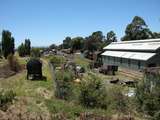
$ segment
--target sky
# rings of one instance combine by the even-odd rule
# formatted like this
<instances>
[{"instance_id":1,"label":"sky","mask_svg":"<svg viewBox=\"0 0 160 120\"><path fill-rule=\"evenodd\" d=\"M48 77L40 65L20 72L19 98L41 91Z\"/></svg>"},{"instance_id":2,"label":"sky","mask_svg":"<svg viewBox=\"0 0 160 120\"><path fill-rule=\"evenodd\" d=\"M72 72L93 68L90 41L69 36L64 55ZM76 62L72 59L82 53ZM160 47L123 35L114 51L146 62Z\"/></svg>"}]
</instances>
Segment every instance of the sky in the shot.
<instances>
[{"instance_id":1,"label":"sky","mask_svg":"<svg viewBox=\"0 0 160 120\"><path fill-rule=\"evenodd\" d=\"M16 47L23 42L25 38L29 38L31 40L32 46L47 46L53 44L59 44L63 42L64 38L68 36L73 37L80 36L84 37L88 36L92 34L92 32L98 31L102 31L105 36L111 29L116 33L118 39L120 39L124 34L125 29L127 25L131 22L134 16L141 16L146 22L151 31L160 32L160 0L0 0L0 35L2 32L2 30L8 30L12 32L12 36L16 39L15 40Z\"/></svg>"}]
</instances>

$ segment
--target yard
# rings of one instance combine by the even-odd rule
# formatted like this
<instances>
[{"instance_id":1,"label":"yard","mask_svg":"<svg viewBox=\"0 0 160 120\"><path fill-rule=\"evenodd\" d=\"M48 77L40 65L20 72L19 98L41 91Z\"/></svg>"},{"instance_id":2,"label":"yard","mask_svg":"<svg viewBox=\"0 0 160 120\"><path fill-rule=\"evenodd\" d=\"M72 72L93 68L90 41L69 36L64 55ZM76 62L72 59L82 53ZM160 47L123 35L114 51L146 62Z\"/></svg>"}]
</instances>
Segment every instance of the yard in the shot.
<instances>
[{"instance_id":1,"label":"yard","mask_svg":"<svg viewBox=\"0 0 160 120\"><path fill-rule=\"evenodd\" d=\"M33 119L45 119L43 120L56 119L61 120L66 118L75 120L74 119L82 117L87 115L92 116L106 116L107 120L107 116L111 116L116 119L117 114L116 114L110 109L106 110L98 108L87 108L82 106L74 100L68 101L57 99L54 94L55 94L54 81L52 77L53 72L50 67L48 63L48 59L44 58L42 58L43 64L43 75L48 78L47 79L46 81L42 80L35 81L27 80L26 77L26 70L24 70L10 77L6 78L0 79L0 88L6 90L12 90L16 93L16 97L12 104L9 105L7 110L5 111L0 111L0 116L3 116L2 119L7 120L7 118L18 119L22 119L26 118ZM75 63L79 65L84 67L88 70L87 71L84 76L90 71L91 71L88 67L90 61L79 57L75 57ZM126 76L119 73L115 76L108 76L101 74L95 72L95 74L104 80L104 83L116 77L123 78L121 79L126 78ZM27 58L19 58L19 62L22 64L26 64ZM135 113L134 113L136 120L139 120L139 114ZM74 85L78 87L80 85ZM77 92L77 89L74 91Z\"/></svg>"}]
</instances>

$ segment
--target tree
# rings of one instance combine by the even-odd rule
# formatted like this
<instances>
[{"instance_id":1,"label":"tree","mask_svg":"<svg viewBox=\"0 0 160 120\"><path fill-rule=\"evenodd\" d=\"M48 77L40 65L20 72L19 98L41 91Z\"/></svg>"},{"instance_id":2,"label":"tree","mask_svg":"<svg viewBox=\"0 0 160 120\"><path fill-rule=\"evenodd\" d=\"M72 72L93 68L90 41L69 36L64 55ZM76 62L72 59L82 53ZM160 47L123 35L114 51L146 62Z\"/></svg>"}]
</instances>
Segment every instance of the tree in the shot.
<instances>
[{"instance_id":1,"label":"tree","mask_svg":"<svg viewBox=\"0 0 160 120\"><path fill-rule=\"evenodd\" d=\"M21 57L23 57L27 55L30 55L31 53L31 43L29 39L25 39L25 43L22 43L18 48L18 52Z\"/></svg>"},{"instance_id":2,"label":"tree","mask_svg":"<svg viewBox=\"0 0 160 120\"><path fill-rule=\"evenodd\" d=\"M11 39L11 53L14 54L15 50L14 52L15 47L14 49L15 46L14 41L15 41L13 37Z\"/></svg>"},{"instance_id":3,"label":"tree","mask_svg":"<svg viewBox=\"0 0 160 120\"><path fill-rule=\"evenodd\" d=\"M5 58L8 58L6 57L10 54L14 54L14 39L11 35L11 32L4 30L3 29L2 36L2 51Z\"/></svg>"},{"instance_id":4,"label":"tree","mask_svg":"<svg viewBox=\"0 0 160 120\"><path fill-rule=\"evenodd\" d=\"M49 46L49 49L56 49L58 47L54 44L53 44Z\"/></svg>"},{"instance_id":5,"label":"tree","mask_svg":"<svg viewBox=\"0 0 160 120\"><path fill-rule=\"evenodd\" d=\"M73 51L76 50L82 50L84 46L84 38L82 37L75 37L74 39L73 37L71 44L71 48Z\"/></svg>"},{"instance_id":6,"label":"tree","mask_svg":"<svg viewBox=\"0 0 160 120\"><path fill-rule=\"evenodd\" d=\"M67 49L71 47L71 41L72 43L71 37L66 37L64 41L63 39L63 48L66 49Z\"/></svg>"},{"instance_id":7,"label":"tree","mask_svg":"<svg viewBox=\"0 0 160 120\"><path fill-rule=\"evenodd\" d=\"M113 32L115 31L111 31L109 32L108 32L106 37L105 44L107 44L107 45L111 43L112 42L117 42L117 38L115 33Z\"/></svg>"},{"instance_id":8,"label":"tree","mask_svg":"<svg viewBox=\"0 0 160 120\"><path fill-rule=\"evenodd\" d=\"M122 41L135 40L147 39L152 38L152 33L143 19L144 18L138 17L140 16L135 16L130 24L127 25L125 32L125 36L121 38Z\"/></svg>"},{"instance_id":9,"label":"tree","mask_svg":"<svg viewBox=\"0 0 160 120\"><path fill-rule=\"evenodd\" d=\"M102 32L100 31L95 31L97 32L93 32L91 36L90 34L90 36L85 38L86 40L85 39L84 49L86 50L90 50L88 51L94 52L94 51L102 49L103 39L104 37Z\"/></svg>"},{"instance_id":10,"label":"tree","mask_svg":"<svg viewBox=\"0 0 160 120\"><path fill-rule=\"evenodd\" d=\"M25 39L25 45L24 43L25 49L25 55L30 55L31 51L31 44L30 39Z\"/></svg>"},{"instance_id":11,"label":"tree","mask_svg":"<svg viewBox=\"0 0 160 120\"><path fill-rule=\"evenodd\" d=\"M160 33L154 32L152 34L153 38L160 38Z\"/></svg>"},{"instance_id":12,"label":"tree","mask_svg":"<svg viewBox=\"0 0 160 120\"><path fill-rule=\"evenodd\" d=\"M24 57L26 55L25 46L23 43L18 47L18 50L19 56Z\"/></svg>"},{"instance_id":13,"label":"tree","mask_svg":"<svg viewBox=\"0 0 160 120\"><path fill-rule=\"evenodd\" d=\"M2 58L2 45L0 41L0 58Z\"/></svg>"}]
</instances>

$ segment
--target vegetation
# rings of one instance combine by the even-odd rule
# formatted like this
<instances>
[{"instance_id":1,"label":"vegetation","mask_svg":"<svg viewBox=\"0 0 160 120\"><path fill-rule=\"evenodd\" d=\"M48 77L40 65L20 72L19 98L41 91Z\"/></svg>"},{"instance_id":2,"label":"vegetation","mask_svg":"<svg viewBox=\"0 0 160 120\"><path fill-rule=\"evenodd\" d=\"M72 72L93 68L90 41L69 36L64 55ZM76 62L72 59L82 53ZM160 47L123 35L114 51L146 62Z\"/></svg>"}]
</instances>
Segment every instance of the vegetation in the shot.
<instances>
[{"instance_id":1,"label":"vegetation","mask_svg":"<svg viewBox=\"0 0 160 120\"><path fill-rule=\"evenodd\" d=\"M39 58L41 56L40 49L38 48L32 48L31 51L31 57Z\"/></svg>"},{"instance_id":2,"label":"vegetation","mask_svg":"<svg viewBox=\"0 0 160 120\"><path fill-rule=\"evenodd\" d=\"M84 38L82 37L74 37L76 38L66 37L64 41L63 39L63 44L60 45L59 48L63 48L66 49L70 48L74 51L78 50L82 51L86 50L92 52L100 50L102 50L103 47L111 43L112 42L117 42L117 38L115 32L111 30L107 33L106 38L103 34L102 31L97 31L92 33L91 35ZM149 39L156 38L160 38L160 33L151 31L143 18L139 16L135 16L131 22L131 23L127 25L125 31L125 35L120 39L123 41L136 40Z\"/></svg>"},{"instance_id":3,"label":"vegetation","mask_svg":"<svg viewBox=\"0 0 160 120\"><path fill-rule=\"evenodd\" d=\"M10 54L9 56L8 54L7 61L8 59L8 63L9 65L11 70L15 72L18 72L21 68L20 64L19 64L18 60L14 55Z\"/></svg>"},{"instance_id":4,"label":"vegetation","mask_svg":"<svg viewBox=\"0 0 160 120\"><path fill-rule=\"evenodd\" d=\"M26 80L26 71L20 71L19 74L14 75L7 78L0 78L0 88L3 88L0 92L0 110L7 110L6 105L13 102L14 99L17 98L17 103L13 104L19 104L25 106L27 113L36 113L40 115L44 113L51 115L52 119L61 119L65 118L70 119L76 119L86 112L91 112L98 115L107 116L107 115L111 116L116 114L131 115L129 114L140 115L141 113L148 116L145 118L156 120L160 120L160 83L159 81L160 77L159 73L158 75L146 74L143 81L137 85L136 90L136 94L130 98L124 93L125 89L117 85L110 85L105 79L109 80L113 80L113 76L104 76L89 69L91 61L90 60L75 56L73 60L76 64L84 68L86 72L81 75L74 76L74 72L70 69L64 69L64 64L67 61L65 57L56 55L43 58L39 58L41 55L40 48L31 48L31 43L29 39L25 39L27 40L18 47L19 56L25 58L17 58L13 55L14 53L14 39L9 31L2 31L2 52L4 57L7 58L11 70L17 72L21 66L20 63L26 64L26 60L25 56L29 56L43 60L43 74L47 79L46 81L42 80L32 81ZM81 37L70 38L72 37L66 37L62 45L58 48L62 48L66 49L70 48L73 52L78 51L86 51L93 52L101 50L104 46L117 41L116 34L112 31L108 32L106 37L101 31L97 31L85 38ZM125 35L122 39L123 41L141 39L155 38L159 38L160 34L150 31L147 25L143 19L139 16L135 16L130 24L128 24L125 31ZM48 64L49 61L54 67L58 67L62 70L58 70L58 68L54 71L51 70ZM53 44L48 49L55 49L58 47ZM122 77L119 73L117 76L120 78ZM123 79L129 78L123 76ZM78 78L79 82L75 82ZM58 113L58 117L56 116Z\"/></svg>"},{"instance_id":5,"label":"vegetation","mask_svg":"<svg viewBox=\"0 0 160 120\"><path fill-rule=\"evenodd\" d=\"M140 16L135 16L130 24L127 25L125 32L125 36L121 39L122 41L135 40L140 40L144 39L157 38L159 37L158 33L154 33L154 34L151 32L143 18L139 17Z\"/></svg>"},{"instance_id":6,"label":"vegetation","mask_svg":"<svg viewBox=\"0 0 160 120\"><path fill-rule=\"evenodd\" d=\"M106 110L107 106L107 97L106 90L103 84L102 83L101 79L96 76L96 75L89 73L90 75L86 78L88 79L83 80L82 84L81 82L80 91L80 95L79 99L81 104L87 107L89 107L96 108L94 107L101 108L105 108Z\"/></svg>"},{"instance_id":7,"label":"vegetation","mask_svg":"<svg viewBox=\"0 0 160 120\"><path fill-rule=\"evenodd\" d=\"M72 41L71 37L66 37L64 41L63 39L63 48L66 49L71 48Z\"/></svg>"},{"instance_id":8,"label":"vegetation","mask_svg":"<svg viewBox=\"0 0 160 120\"><path fill-rule=\"evenodd\" d=\"M12 35L10 31L4 30L3 29L2 36L2 52L4 57L5 57L6 59L9 54L14 54L14 38L10 35Z\"/></svg>"},{"instance_id":9,"label":"vegetation","mask_svg":"<svg viewBox=\"0 0 160 120\"><path fill-rule=\"evenodd\" d=\"M72 39L71 46L71 50L74 51L78 50L82 50L84 45L84 38L82 37L76 37Z\"/></svg>"},{"instance_id":10,"label":"vegetation","mask_svg":"<svg viewBox=\"0 0 160 120\"><path fill-rule=\"evenodd\" d=\"M57 71L55 75L56 79L55 81L56 83L56 88L55 93L56 97L62 99L66 100L70 99L70 98L72 95L72 88L73 76L72 72L67 71L63 71L62 73L62 71L58 71L58 73Z\"/></svg>"},{"instance_id":11,"label":"vegetation","mask_svg":"<svg viewBox=\"0 0 160 120\"><path fill-rule=\"evenodd\" d=\"M12 91L14 90L7 90L1 89L0 92L0 109L4 110L4 112L7 108L7 104L9 103L13 103L11 102L15 99L16 93Z\"/></svg>"},{"instance_id":12,"label":"vegetation","mask_svg":"<svg viewBox=\"0 0 160 120\"><path fill-rule=\"evenodd\" d=\"M139 106L140 110L146 114L148 114L148 115L153 117L154 118L158 118L160 109L160 103L159 98L160 100L160 94L159 92L160 88L160 84L159 80L160 76L159 74L155 75L156 74L146 74L142 82L137 86L136 95L136 99Z\"/></svg>"},{"instance_id":13,"label":"vegetation","mask_svg":"<svg viewBox=\"0 0 160 120\"><path fill-rule=\"evenodd\" d=\"M117 42L117 38L115 33L113 32L115 31L111 31L107 33L106 40L104 41L105 43L105 45L107 45L111 43L112 42Z\"/></svg>"},{"instance_id":14,"label":"vegetation","mask_svg":"<svg viewBox=\"0 0 160 120\"><path fill-rule=\"evenodd\" d=\"M61 64L65 62L65 58L60 56L51 56L50 55L49 60L53 65L54 67L58 67L62 65Z\"/></svg>"},{"instance_id":15,"label":"vegetation","mask_svg":"<svg viewBox=\"0 0 160 120\"><path fill-rule=\"evenodd\" d=\"M29 39L25 39L25 43L22 43L18 48L18 50L19 56L23 57L27 55L29 56L31 52L31 43Z\"/></svg>"}]
</instances>

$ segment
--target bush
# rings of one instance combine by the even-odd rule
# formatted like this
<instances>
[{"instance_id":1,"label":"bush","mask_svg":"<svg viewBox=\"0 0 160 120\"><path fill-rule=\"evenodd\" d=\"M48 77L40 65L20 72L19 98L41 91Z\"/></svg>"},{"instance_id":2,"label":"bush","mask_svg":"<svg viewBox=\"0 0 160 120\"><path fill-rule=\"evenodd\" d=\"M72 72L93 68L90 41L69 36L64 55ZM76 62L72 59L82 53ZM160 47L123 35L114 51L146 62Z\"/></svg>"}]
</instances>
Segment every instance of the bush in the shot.
<instances>
[{"instance_id":1,"label":"bush","mask_svg":"<svg viewBox=\"0 0 160 120\"><path fill-rule=\"evenodd\" d=\"M109 106L111 109L115 109L117 111L121 113L123 113L127 111L129 111L127 104L128 106L127 101L128 103L128 98L124 95L122 91L123 89L123 88L118 86L114 86L112 87L107 90L108 96L108 100Z\"/></svg>"},{"instance_id":2,"label":"bush","mask_svg":"<svg viewBox=\"0 0 160 120\"><path fill-rule=\"evenodd\" d=\"M7 104L12 102L15 98L16 94L11 90L6 90L8 91L1 90L0 93L0 107L2 110L6 110Z\"/></svg>"},{"instance_id":3,"label":"bush","mask_svg":"<svg viewBox=\"0 0 160 120\"><path fill-rule=\"evenodd\" d=\"M160 120L160 111L159 111L155 113L153 120Z\"/></svg>"},{"instance_id":4,"label":"bush","mask_svg":"<svg viewBox=\"0 0 160 120\"><path fill-rule=\"evenodd\" d=\"M20 69L20 65L17 59L14 55L10 54L7 58L8 62L9 65L11 70L15 72L18 72Z\"/></svg>"},{"instance_id":5,"label":"bush","mask_svg":"<svg viewBox=\"0 0 160 120\"><path fill-rule=\"evenodd\" d=\"M50 59L50 62L55 66L53 67L58 67L59 66L63 63L65 62L65 58L64 57L56 56L52 56L48 59Z\"/></svg>"},{"instance_id":6,"label":"bush","mask_svg":"<svg viewBox=\"0 0 160 120\"><path fill-rule=\"evenodd\" d=\"M105 108L106 110L107 106L107 102L106 97L107 99L107 93L105 88L101 81L101 79L94 74L90 73L89 73L88 77L84 80L82 82L80 88L80 95L79 100L82 105L88 107L90 107L95 108L93 107Z\"/></svg>"},{"instance_id":7,"label":"bush","mask_svg":"<svg viewBox=\"0 0 160 120\"><path fill-rule=\"evenodd\" d=\"M153 117L156 113L158 111L160 111L160 91L159 93L160 89L160 85L159 80L160 75L155 75L156 74L152 75L145 75L144 79L138 86L137 84L136 91L136 96L135 96L137 103L139 107L137 108L139 109L143 112Z\"/></svg>"},{"instance_id":8,"label":"bush","mask_svg":"<svg viewBox=\"0 0 160 120\"><path fill-rule=\"evenodd\" d=\"M63 71L57 71L55 77L56 75L56 81L55 79L56 85L56 92L55 90L56 94L55 92L57 98L63 99L65 100L69 100L72 95L72 86L73 74L71 72L67 71L61 72Z\"/></svg>"},{"instance_id":9,"label":"bush","mask_svg":"<svg viewBox=\"0 0 160 120\"><path fill-rule=\"evenodd\" d=\"M38 58L41 56L40 49L38 48L32 48L31 51L31 57Z\"/></svg>"}]
</instances>

